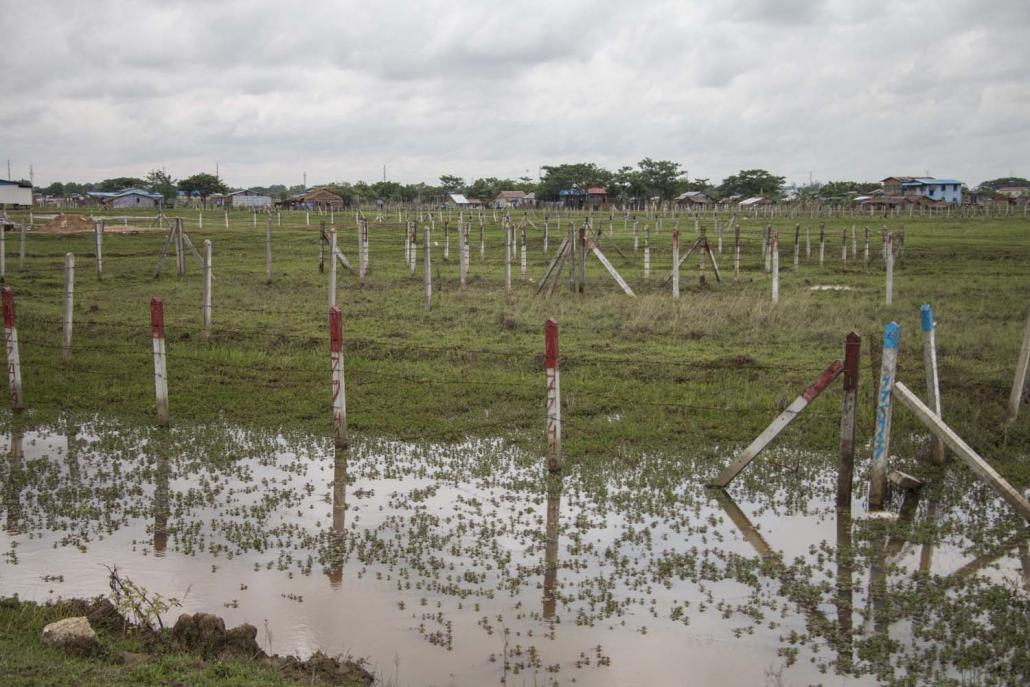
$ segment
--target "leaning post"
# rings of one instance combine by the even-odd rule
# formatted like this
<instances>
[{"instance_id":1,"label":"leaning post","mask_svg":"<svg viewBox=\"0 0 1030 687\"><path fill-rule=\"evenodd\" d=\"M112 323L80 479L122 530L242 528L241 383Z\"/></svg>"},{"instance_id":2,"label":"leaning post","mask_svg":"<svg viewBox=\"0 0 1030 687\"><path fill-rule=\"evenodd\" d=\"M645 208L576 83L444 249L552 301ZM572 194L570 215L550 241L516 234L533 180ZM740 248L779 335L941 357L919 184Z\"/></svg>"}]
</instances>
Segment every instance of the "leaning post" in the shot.
<instances>
[{"instance_id":1,"label":"leaning post","mask_svg":"<svg viewBox=\"0 0 1030 687\"><path fill-rule=\"evenodd\" d=\"M927 392L928 405L938 418L942 418L938 363L936 348L936 330L933 310L930 304L923 304L920 309L922 336L923 334L923 353ZM945 447L943 441L936 437L931 437L931 459L938 464L943 464L945 460Z\"/></svg>"},{"instance_id":2,"label":"leaning post","mask_svg":"<svg viewBox=\"0 0 1030 687\"><path fill-rule=\"evenodd\" d=\"M1023 340L1017 363L1014 381L1009 401L1009 412L1010 420L1016 419L1020 408L1023 392L1026 381L1028 369L1030 366L1030 317L1029 315L1024 330Z\"/></svg>"}]
</instances>

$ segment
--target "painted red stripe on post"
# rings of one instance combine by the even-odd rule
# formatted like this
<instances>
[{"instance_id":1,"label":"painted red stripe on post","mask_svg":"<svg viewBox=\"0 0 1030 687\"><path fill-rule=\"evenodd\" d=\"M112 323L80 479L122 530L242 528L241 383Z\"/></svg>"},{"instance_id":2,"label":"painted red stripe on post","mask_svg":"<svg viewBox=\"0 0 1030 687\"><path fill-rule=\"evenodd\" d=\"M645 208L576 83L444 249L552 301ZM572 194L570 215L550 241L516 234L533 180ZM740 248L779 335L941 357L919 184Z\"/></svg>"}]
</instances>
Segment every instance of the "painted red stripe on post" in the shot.
<instances>
[{"instance_id":1,"label":"painted red stripe on post","mask_svg":"<svg viewBox=\"0 0 1030 687\"><path fill-rule=\"evenodd\" d=\"M855 333L851 331L846 338L844 369L844 378L843 382L845 391L852 391L856 389L858 385L860 344L860 337Z\"/></svg>"},{"instance_id":2,"label":"painted red stripe on post","mask_svg":"<svg viewBox=\"0 0 1030 687\"><path fill-rule=\"evenodd\" d=\"M844 363L839 360L835 360L817 379L812 385L805 389L801 396L806 402L810 402L815 398L838 376L844 371Z\"/></svg>"},{"instance_id":3,"label":"painted red stripe on post","mask_svg":"<svg viewBox=\"0 0 1030 687\"><path fill-rule=\"evenodd\" d=\"M342 350L342 315L339 307L335 306L330 308L329 317L330 339L332 353L340 353Z\"/></svg>"},{"instance_id":4,"label":"painted red stripe on post","mask_svg":"<svg viewBox=\"0 0 1030 687\"><path fill-rule=\"evenodd\" d=\"M152 298L151 303L151 314L152 332L153 338L164 339L163 305L162 299L157 298Z\"/></svg>"},{"instance_id":5,"label":"painted red stripe on post","mask_svg":"<svg viewBox=\"0 0 1030 687\"><path fill-rule=\"evenodd\" d=\"M4 327L15 327L15 307L13 290L9 287L4 287L2 293Z\"/></svg>"},{"instance_id":6,"label":"painted red stripe on post","mask_svg":"<svg viewBox=\"0 0 1030 687\"><path fill-rule=\"evenodd\" d=\"M558 361L558 340L559 330L558 323L552 319L548 319L545 324L545 360L547 369L556 369Z\"/></svg>"}]
</instances>

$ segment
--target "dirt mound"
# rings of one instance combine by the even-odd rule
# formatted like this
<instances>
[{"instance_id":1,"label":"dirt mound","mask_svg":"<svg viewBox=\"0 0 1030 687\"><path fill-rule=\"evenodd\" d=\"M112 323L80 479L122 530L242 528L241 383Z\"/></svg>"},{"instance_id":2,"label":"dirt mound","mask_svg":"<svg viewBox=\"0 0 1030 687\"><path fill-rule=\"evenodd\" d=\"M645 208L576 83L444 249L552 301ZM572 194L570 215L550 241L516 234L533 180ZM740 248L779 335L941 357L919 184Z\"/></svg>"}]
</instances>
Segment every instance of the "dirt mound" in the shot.
<instances>
[{"instance_id":1,"label":"dirt mound","mask_svg":"<svg viewBox=\"0 0 1030 687\"><path fill-rule=\"evenodd\" d=\"M95 231L95 223L86 216L79 214L67 214L63 213L56 216L52 219L38 228L38 231L45 233L66 234L92 232Z\"/></svg>"}]
</instances>

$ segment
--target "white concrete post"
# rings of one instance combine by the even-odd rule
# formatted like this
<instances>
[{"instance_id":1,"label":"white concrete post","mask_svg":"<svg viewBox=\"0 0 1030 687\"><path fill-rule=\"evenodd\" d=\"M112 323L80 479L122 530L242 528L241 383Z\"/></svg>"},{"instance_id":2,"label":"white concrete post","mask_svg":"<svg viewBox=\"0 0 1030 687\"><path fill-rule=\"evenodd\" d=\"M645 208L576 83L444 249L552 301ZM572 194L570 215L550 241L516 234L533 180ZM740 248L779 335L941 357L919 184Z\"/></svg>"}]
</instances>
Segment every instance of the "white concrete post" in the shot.
<instances>
[{"instance_id":1,"label":"white concrete post","mask_svg":"<svg viewBox=\"0 0 1030 687\"><path fill-rule=\"evenodd\" d=\"M674 299L678 299L680 295L680 234L678 229L674 229L672 236L672 295Z\"/></svg>"},{"instance_id":2,"label":"white concrete post","mask_svg":"<svg viewBox=\"0 0 1030 687\"><path fill-rule=\"evenodd\" d=\"M892 305L893 299L893 279L894 265L893 242L893 236L891 232L886 235L885 247L886 263L886 288L885 299L886 305Z\"/></svg>"},{"instance_id":3,"label":"white concrete post","mask_svg":"<svg viewBox=\"0 0 1030 687\"><path fill-rule=\"evenodd\" d=\"M550 472L559 472L562 466L560 378L558 362L559 348L559 325L554 319L548 319L545 324L545 357L547 388L547 426L548 448L548 468Z\"/></svg>"},{"instance_id":4,"label":"white concrete post","mask_svg":"<svg viewBox=\"0 0 1030 687\"><path fill-rule=\"evenodd\" d=\"M266 283L271 284L273 279L272 275L273 265L272 238L272 227L271 218L268 216L266 223Z\"/></svg>"},{"instance_id":5,"label":"white concrete post","mask_svg":"<svg viewBox=\"0 0 1030 687\"><path fill-rule=\"evenodd\" d=\"M212 316L212 244L210 240L204 240L204 247L203 276L203 337L208 339L210 335Z\"/></svg>"},{"instance_id":6,"label":"white concrete post","mask_svg":"<svg viewBox=\"0 0 1030 687\"><path fill-rule=\"evenodd\" d=\"M424 228L424 252L423 257L424 279L424 288L425 306L426 310L430 310L432 298L431 252L431 239L429 225ZM509 286L510 284L510 268L509 270Z\"/></svg>"},{"instance_id":7,"label":"white concrete post","mask_svg":"<svg viewBox=\"0 0 1030 687\"><path fill-rule=\"evenodd\" d=\"M331 344L331 367L332 405L335 447L340 448L347 448L349 442L347 430L346 412L344 362L342 352L342 317L340 309L335 305L330 308L329 315L330 340Z\"/></svg>"},{"instance_id":8,"label":"white concrete post","mask_svg":"<svg viewBox=\"0 0 1030 687\"><path fill-rule=\"evenodd\" d=\"M328 291L329 307L331 308L336 305L337 269L337 261L336 254L337 250L336 233L336 229L329 229L329 241L330 245L329 256L329 284Z\"/></svg>"},{"instance_id":9,"label":"white concrete post","mask_svg":"<svg viewBox=\"0 0 1030 687\"><path fill-rule=\"evenodd\" d=\"M62 354L64 359L67 360L71 358L71 352L73 325L74 271L74 255L67 252L65 262L65 287Z\"/></svg>"},{"instance_id":10,"label":"white concrete post","mask_svg":"<svg viewBox=\"0 0 1030 687\"><path fill-rule=\"evenodd\" d=\"M96 266L96 272L98 280L102 278L103 270L103 253L102 246L104 226L102 219L95 223L95 244ZM0 255L0 276L2 276L2 255ZM0 241L0 254L2 254L2 241Z\"/></svg>"},{"instance_id":11,"label":"white concrete post","mask_svg":"<svg viewBox=\"0 0 1030 687\"><path fill-rule=\"evenodd\" d=\"M771 242L770 250L771 254L772 284L772 300L773 304L777 304L779 299L779 255L778 232L773 232Z\"/></svg>"}]
</instances>

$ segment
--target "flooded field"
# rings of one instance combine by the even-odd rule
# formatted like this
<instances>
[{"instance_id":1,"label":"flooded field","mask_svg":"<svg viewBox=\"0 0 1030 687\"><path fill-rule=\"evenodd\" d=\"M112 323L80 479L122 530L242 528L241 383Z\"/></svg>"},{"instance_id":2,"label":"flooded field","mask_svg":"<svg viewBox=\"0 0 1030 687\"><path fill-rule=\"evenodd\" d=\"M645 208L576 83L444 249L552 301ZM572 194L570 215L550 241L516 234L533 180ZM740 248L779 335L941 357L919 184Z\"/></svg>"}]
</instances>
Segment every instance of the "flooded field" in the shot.
<instances>
[{"instance_id":1,"label":"flooded field","mask_svg":"<svg viewBox=\"0 0 1030 687\"><path fill-rule=\"evenodd\" d=\"M180 599L184 610L218 612L229 624L252 623L265 650L306 656L318 649L364 659L386 685L684 684L757 685L924 683L1026 684L1030 670L1030 562L1025 525L960 465L943 470L920 491L895 497L896 521L869 521L856 498L851 517L834 509L835 457L780 449L762 456L725 495L703 485L733 450L713 447L706 455L613 455L610 463L571 467L562 480L546 476L543 458L496 437L451 444L416 444L359 438L350 450L336 452L324 437L259 433L221 425L160 430L127 426L104 419L14 430L9 416L0 427L3 531L0 535L0 594L38 600L106 594L109 565L151 591Z\"/></svg>"}]
</instances>

